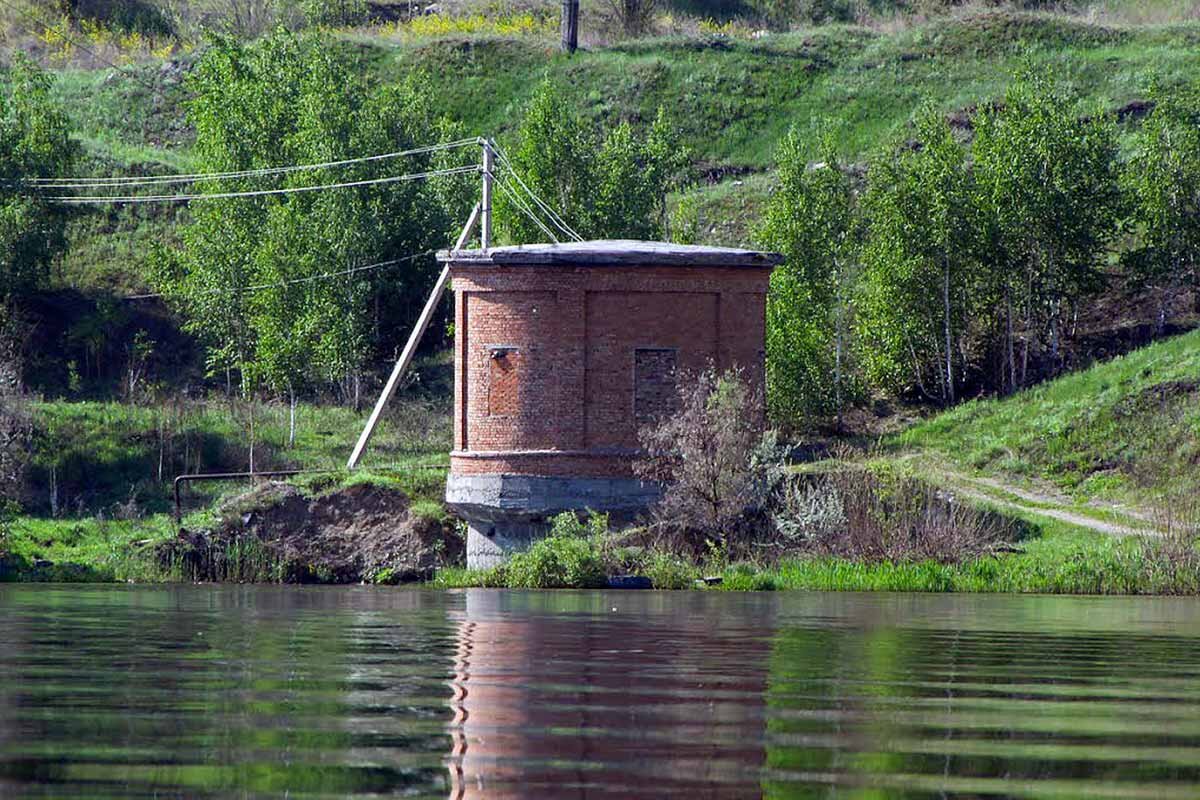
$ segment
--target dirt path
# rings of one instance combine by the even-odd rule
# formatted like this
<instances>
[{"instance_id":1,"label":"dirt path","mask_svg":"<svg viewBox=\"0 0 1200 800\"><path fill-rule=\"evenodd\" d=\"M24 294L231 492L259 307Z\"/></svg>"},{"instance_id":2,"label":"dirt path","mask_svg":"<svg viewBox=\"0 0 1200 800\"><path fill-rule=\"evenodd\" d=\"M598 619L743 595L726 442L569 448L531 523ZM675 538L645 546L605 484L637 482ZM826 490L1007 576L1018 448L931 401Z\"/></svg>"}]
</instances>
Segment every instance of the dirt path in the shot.
<instances>
[{"instance_id":1,"label":"dirt path","mask_svg":"<svg viewBox=\"0 0 1200 800\"><path fill-rule=\"evenodd\" d=\"M986 502L1004 510L1024 512L1051 518L1100 533L1117 536L1140 535L1160 536L1164 533L1146 511L1108 504L1091 506L1097 516L1082 511L1068 497L1049 488L1032 489L1026 486L1016 486L999 478L968 475L945 463L929 464L919 457L923 465L923 470L948 490L977 501Z\"/></svg>"}]
</instances>

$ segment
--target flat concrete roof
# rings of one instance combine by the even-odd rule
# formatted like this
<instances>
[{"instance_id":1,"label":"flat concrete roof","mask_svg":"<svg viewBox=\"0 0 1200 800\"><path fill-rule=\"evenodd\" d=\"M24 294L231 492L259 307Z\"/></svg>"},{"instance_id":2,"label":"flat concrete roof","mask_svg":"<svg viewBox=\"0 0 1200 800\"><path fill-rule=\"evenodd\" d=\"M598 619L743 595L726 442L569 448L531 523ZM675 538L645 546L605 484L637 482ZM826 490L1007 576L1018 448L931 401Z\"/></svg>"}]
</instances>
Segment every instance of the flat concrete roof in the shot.
<instances>
[{"instance_id":1,"label":"flat concrete roof","mask_svg":"<svg viewBox=\"0 0 1200 800\"><path fill-rule=\"evenodd\" d=\"M495 247L487 250L438 251L438 261L475 265L518 266L560 265L565 266L707 266L772 268L784 260L780 254L735 248L676 244L653 241L623 240L597 240L580 242Z\"/></svg>"}]
</instances>

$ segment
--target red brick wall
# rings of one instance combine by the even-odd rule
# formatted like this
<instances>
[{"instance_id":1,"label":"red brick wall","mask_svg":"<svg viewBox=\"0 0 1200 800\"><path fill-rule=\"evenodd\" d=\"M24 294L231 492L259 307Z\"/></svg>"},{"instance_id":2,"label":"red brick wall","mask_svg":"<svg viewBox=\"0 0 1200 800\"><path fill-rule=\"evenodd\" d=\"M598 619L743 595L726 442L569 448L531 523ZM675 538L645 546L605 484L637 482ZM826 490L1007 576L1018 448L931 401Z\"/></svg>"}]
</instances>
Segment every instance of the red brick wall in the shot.
<instances>
[{"instance_id":1,"label":"red brick wall","mask_svg":"<svg viewBox=\"0 0 1200 800\"><path fill-rule=\"evenodd\" d=\"M750 268L493 266L451 263L456 303L456 449L464 456L454 458L455 471L539 474L628 474L631 450L637 447L637 397L643 413L662 395L660 370L672 360L681 371L698 371L711 363L719 369L740 365L752 381L762 382L767 269ZM653 351L643 355L641 392L637 387L637 349ZM517 452L565 450L560 457ZM507 454L470 459L467 453Z\"/></svg>"}]
</instances>

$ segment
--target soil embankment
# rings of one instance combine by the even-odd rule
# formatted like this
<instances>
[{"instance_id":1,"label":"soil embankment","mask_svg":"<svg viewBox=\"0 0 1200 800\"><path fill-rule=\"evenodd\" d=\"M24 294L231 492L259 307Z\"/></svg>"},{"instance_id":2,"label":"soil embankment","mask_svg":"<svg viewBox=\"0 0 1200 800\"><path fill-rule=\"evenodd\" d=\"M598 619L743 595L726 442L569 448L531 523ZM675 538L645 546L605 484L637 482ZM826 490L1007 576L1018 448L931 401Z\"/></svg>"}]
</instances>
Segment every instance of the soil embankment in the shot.
<instances>
[{"instance_id":1,"label":"soil embankment","mask_svg":"<svg viewBox=\"0 0 1200 800\"><path fill-rule=\"evenodd\" d=\"M428 578L438 567L462 563L464 544L450 519L414 513L408 496L397 488L360 484L311 498L287 483L267 483L224 504L218 510L219 524L206 531L181 531L179 537L159 547L159 557L164 566L174 567L191 580L308 583L394 583Z\"/></svg>"}]
</instances>

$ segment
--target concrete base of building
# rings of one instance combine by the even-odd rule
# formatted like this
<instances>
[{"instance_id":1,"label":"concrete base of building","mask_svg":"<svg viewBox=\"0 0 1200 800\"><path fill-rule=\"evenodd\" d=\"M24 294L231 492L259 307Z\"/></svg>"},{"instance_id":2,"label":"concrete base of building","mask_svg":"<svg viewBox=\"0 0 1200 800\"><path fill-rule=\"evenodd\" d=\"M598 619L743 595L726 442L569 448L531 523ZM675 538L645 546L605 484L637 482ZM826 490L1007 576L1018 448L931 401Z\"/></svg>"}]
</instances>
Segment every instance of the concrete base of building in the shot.
<instances>
[{"instance_id":1,"label":"concrete base of building","mask_svg":"<svg viewBox=\"0 0 1200 800\"><path fill-rule=\"evenodd\" d=\"M524 550L547 534L553 517L565 511L607 513L613 525L629 524L660 498L662 489L657 483L628 478L565 477L495 474L451 474L447 480L446 501L468 523L467 566L473 569L490 568L504 563L513 554Z\"/></svg>"}]
</instances>

